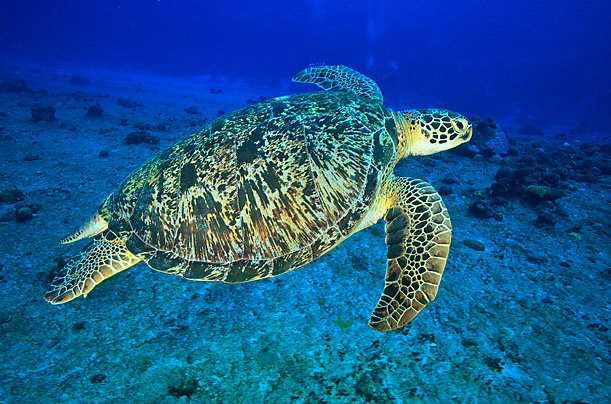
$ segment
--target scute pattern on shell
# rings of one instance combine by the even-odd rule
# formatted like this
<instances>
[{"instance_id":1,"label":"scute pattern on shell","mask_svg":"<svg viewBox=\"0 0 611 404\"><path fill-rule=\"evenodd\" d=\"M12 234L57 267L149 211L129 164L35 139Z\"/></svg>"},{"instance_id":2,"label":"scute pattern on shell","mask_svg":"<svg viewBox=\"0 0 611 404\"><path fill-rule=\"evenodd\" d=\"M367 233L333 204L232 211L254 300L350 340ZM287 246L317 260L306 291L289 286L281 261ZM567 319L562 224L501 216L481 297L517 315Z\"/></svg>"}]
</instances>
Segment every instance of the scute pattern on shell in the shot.
<instances>
[{"instance_id":1,"label":"scute pattern on shell","mask_svg":"<svg viewBox=\"0 0 611 404\"><path fill-rule=\"evenodd\" d=\"M124 238L129 249L155 269L197 279L220 280L240 282L279 274L305 264L326 252L350 235L371 204L377 189L395 158L395 132L389 135L387 128L394 130L390 114L382 105L347 92L325 92L283 97L254 104L219 119L179 141L146 163L127 178L118 190L107 199L100 211L107 211L111 217L109 228Z\"/></svg>"}]
</instances>

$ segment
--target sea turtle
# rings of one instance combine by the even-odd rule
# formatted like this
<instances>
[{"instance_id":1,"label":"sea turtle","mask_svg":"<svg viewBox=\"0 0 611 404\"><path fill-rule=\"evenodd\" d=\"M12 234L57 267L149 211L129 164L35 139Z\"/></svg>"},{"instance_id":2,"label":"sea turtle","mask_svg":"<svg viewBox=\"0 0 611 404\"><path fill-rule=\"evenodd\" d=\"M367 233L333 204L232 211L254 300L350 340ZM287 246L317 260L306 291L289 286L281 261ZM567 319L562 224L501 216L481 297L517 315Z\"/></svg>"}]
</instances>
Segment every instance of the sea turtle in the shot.
<instances>
[{"instance_id":1,"label":"sea turtle","mask_svg":"<svg viewBox=\"0 0 611 404\"><path fill-rule=\"evenodd\" d=\"M376 330L393 330L409 322L427 304L435 298L447 258L451 239L451 223L445 204L432 186L422 180L395 176L392 171L399 159L414 155L425 155L449 149L471 139L472 127L463 115L441 109L425 109L396 112L384 107L378 85L371 79L342 65L309 67L294 76L292 81L316 84L328 91L297 94L261 101L217 119L166 148L129 175L119 188L103 201L91 219L59 242L63 244L90 237L94 237L79 255L67 263L52 282L45 299L54 304L64 303L89 292L103 280L142 261L155 270L191 279L238 283L279 275L309 263L327 252L352 235L384 218L386 222L387 266L384 290L368 324Z\"/></svg>"}]
</instances>

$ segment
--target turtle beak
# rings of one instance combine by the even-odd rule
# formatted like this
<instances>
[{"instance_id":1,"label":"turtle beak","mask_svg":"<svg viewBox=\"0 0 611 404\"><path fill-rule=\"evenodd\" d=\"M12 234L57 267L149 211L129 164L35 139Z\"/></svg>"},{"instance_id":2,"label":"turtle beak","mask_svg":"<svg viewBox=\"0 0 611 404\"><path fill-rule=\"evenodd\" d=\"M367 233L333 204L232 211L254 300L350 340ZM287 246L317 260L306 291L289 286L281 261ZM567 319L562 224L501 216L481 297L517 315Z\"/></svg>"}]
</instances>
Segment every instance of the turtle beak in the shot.
<instances>
[{"instance_id":1,"label":"turtle beak","mask_svg":"<svg viewBox=\"0 0 611 404\"><path fill-rule=\"evenodd\" d=\"M461 140L462 138L464 142L466 142L470 140L472 136L472 127L470 124L469 126L466 131L465 131L463 135L461 135Z\"/></svg>"}]
</instances>

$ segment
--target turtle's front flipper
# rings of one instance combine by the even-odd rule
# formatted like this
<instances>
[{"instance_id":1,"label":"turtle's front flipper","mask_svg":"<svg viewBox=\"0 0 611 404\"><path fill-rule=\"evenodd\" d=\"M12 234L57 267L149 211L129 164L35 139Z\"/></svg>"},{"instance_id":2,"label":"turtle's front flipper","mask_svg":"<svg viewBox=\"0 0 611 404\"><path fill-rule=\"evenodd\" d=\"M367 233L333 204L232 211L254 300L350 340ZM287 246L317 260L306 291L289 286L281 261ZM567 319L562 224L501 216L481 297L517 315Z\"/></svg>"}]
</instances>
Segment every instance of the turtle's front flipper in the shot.
<instances>
[{"instance_id":1,"label":"turtle's front flipper","mask_svg":"<svg viewBox=\"0 0 611 404\"><path fill-rule=\"evenodd\" d=\"M419 179L394 177L390 182L385 195L396 203L385 213L387 253L387 267L384 291L373 313L369 323L372 328L382 331L392 330L403 326L415 317L424 307L435 298L448 255L451 238L451 224L448 212L441 198L431 185Z\"/></svg>"},{"instance_id":2,"label":"turtle's front flipper","mask_svg":"<svg viewBox=\"0 0 611 404\"><path fill-rule=\"evenodd\" d=\"M55 276L44 298L52 304L61 304L69 301L81 295L87 295L94 287L105 279L136 264L140 259L129 252L121 239L115 236L112 232L107 230L98 236L76 257L71 260L64 266L59 274Z\"/></svg>"}]
</instances>

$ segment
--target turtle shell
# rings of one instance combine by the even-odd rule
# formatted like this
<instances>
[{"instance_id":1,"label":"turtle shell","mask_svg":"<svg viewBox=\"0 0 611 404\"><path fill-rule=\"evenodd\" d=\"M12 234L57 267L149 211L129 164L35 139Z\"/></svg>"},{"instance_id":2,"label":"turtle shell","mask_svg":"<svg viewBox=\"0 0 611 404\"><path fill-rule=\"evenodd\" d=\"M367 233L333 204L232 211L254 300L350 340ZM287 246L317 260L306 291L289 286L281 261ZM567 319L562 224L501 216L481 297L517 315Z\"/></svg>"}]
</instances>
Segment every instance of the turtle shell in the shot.
<instances>
[{"instance_id":1,"label":"turtle shell","mask_svg":"<svg viewBox=\"0 0 611 404\"><path fill-rule=\"evenodd\" d=\"M110 230L125 240L128 249L154 269L194 279L240 282L278 275L310 262L328 251L354 232L373 202L380 183L392 170L396 152L396 130L390 112L379 103L347 92L329 91L282 97L253 104L219 119L180 140L151 159L130 175L115 192L108 197L100 210L106 214Z\"/></svg>"}]
</instances>

